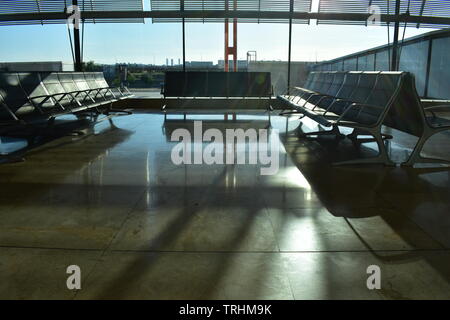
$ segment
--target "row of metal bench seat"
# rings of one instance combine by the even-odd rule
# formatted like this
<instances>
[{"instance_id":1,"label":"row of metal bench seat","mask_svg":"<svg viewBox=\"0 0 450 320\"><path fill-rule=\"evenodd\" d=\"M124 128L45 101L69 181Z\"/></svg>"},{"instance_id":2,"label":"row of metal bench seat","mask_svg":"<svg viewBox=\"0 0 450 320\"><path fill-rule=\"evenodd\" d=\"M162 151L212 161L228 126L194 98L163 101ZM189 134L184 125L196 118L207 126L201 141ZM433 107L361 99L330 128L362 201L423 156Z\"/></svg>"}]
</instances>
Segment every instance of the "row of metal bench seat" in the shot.
<instances>
[{"instance_id":1,"label":"row of metal bench seat","mask_svg":"<svg viewBox=\"0 0 450 320\"><path fill-rule=\"evenodd\" d=\"M293 113L299 113L314 120L321 125L333 128L329 131L310 132L303 135L340 134L339 126L355 129L348 137L356 140L359 135L372 135L377 143L379 150L379 154L376 158L360 159L342 162L341 164L382 163L389 165L393 165L386 151L383 139L389 137L381 132L383 125L414 135L420 138L414 151L405 165L412 165L418 162L449 162L442 159L433 159L422 157L420 154L424 144L431 136L439 132L450 129L450 121L439 116L434 112L446 106L424 107L421 103L415 87L414 75L407 72L378 72L311 72L304 86L290 88L290 94L282 95L276 97L285 105L294 109Z\"/></svg>"},{"instance_id":2,"label":"row of metal bench seat","mask_svg":"<svg viewBox=\"0 0 450 320\"><path fill-rule=\"evenodd\" d=\"M7 123L18 121L25 121L45 118L49 119L61 115L71 113L75 114L89 110L100 112L111 107L113 102L130 97L131 93L127 90L122 90L115 88L110 88L101 72L34 72L20 73L2 72L0 76L0 122Z\"/></svg>"}]
</instances>

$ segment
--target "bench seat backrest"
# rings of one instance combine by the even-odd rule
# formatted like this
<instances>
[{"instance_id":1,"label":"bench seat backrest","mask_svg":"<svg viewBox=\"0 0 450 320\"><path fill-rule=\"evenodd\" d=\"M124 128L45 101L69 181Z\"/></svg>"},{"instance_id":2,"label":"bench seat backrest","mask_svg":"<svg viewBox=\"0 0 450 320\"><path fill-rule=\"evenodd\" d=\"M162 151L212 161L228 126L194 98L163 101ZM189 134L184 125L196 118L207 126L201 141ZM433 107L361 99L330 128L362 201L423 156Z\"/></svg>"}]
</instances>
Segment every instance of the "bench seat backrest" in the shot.
<instances>
[{"instance_id":1,"label":"bench seat backrest","mask_svg":"<svg viewBox=\"0 0 450 320\"><path fill-rule=\"evenodd\" d=\"M416 89L414 75L408 72L404 72L402 84L398 95L393 103L394 105L389 111L384 122L384 124L390 127L419 137L423 135L424 126L426 121L425 117L425 113Z\"/></svg>"},{"instance_id":2,"label":"bench seat backrest","mask_svg":"<svg viewBox=\"0 0 450 320\"><path fill-rule=\"evenodd\" d=\"M82 92L88 88L89 88L86 82L82 73L62 72L57 74L60 82L64 88L66 92L74 93L78 101L82 102L86 100L88 95L86 92Z\"/></svg>"},{"instance_id":3,"label":"bench seat backrest","mask_svg":"<svg viewBox=\"0 0 450 320\"><path fill-rule=\"evenodd\" d=\"M249 81L247 72L231 72L229 73L221 73L225 76L223 82L226 83L227 79L228 81L228 96L235 97L239 97L250 96L249 92Z\"/></svg>"},{"instance_id":4,"label":"bench seat backrest","mask_svg":"<svg viewBox=\"0 0 450 320\"><path fill-rule=\"evenodd\" d=\"M98 99L111 99L115 98L110 94L110 92L100 85L96 78L96 73L92 72L84 72L84 77L88 86L90 90L94 90L91 94L92 97L97 100Z\"/></svg>"},{"instance_id":5,"label":"bench seat backrest","mask_svg":"<svg viewBox=\"0 0 450 320\"><path fill-rule=\"evenodd\" d=\"M368 99L377 83L378 78L379 74L378 72L362 72L359 76L358 84L353 92L350 97L350 100L357 103L366 103L367 99Z\"/></svg>"},{"instance_id":6,"label":"bench seat backrest","mask_svg":"<svg viewBox=\"0 0 450 320\"><path fill-rule=\"evenodd\" d=\"M360 83L360 77L363 72L345 72L344 82L338 92L335 96L336 97L345 101L349 100L353 100L353 95L356 94L356 91ZM345 102L334 102L329 109L329 111L339 115L343 113L346 108L349 104Z\"/></svg>"},{"instance_id":7,"label":"bench seat backrest","mask_svg":"<svg viewBox=\"0 0 450 320\"><path fill-rule=\"evenodd\" d=\"M333 81L325 93L326 94L333 97L337 96L345 80L346 73L344 72L335 72L334 75Z\"/></svg>"},{"instance_id":8,"label":"bench seat backrest","mask_svg":"<svg viewBox=\"0 0 450 320\"><path fill-rule=\"evenodd\" d=\"M165 72L164 93L164 97L268 97L272 95L271 88L270 72L209 72L191 71L189 72Z\"/></svg>"},{"instance_id":9,"label":"bench seat backrest","mask_svg":"<svg viewBox=\"0 0 450 320\"><path fill-rule=\"evenodd\" d=\"M98 86L102 88L109 88L109 86L104 77L104 76L102 72L96 72L94 73Z\"/></svg>"},{"instance_id":10,"label":"bench seat backrest","mask_svg":"<svg viewBox=\"0 0 450 320\"><path fill-rule=\"evenodd\" d=\"M306 89L312 90L342 99L370 106L351 108L342 119L361 123L367 125L376 124L378 120L383 121L383 124L392 128L417 136L422 136L425 114L415 87L414 76L408 72L369 72L351 71L349 72L335 72L334 79L332 83L325 92L319 92L325 88L328 81L330 72L311 72L306 83L310 87ZM340 116L351 103L342 103L333 103L329 110ZM345 78L340 89L336 93L336 89L343 76L345 73Z\"/></svg>"},{"instance_id":11,"label":"bench seat backrest","mask_svg":"<svg viewBox=\"0 0 450 320\"><path fill-rule=\"evenodd\" d=\"M23 72L19 73L15 72L2 72L0 75L0 98L2 102L0 106L0 120L12 120L12 113L19 118L39 112L48 115L52 115L62 111L61 105L67 111L80 106L68 92L80 92L80 90L87 90L94 89L89 85L105 88L109 87L106 82L102 73L97 72L87 73L61 72ZM78 101L82 101L86 97L86 93L77 94ZM108 97L113 98L112 93L105 93ZM85 100L89 103L94 101Z\"/></svg>"},{"instance_id":12,"label":"bench seat backrest","mask_svg":"<svg viewBox=\"0 0 450 320\"><path fill-rule=\"evenodd\" d=\"M96 80L95 73L91 72L84 72L83 74L86 81L90 89L98 89L100 88Z\"/></svg>"},{"instance_id":13,"label":"bench seat backrest","mask_svg":"<svg viewBox=\"0 0 450 320\"><path fill-rule=\"evenodd\" d=\"M57 73L49 73L45 75L41 75L41 79L45 87L50 95L54 95L59 104L65 108L69 108L74 105L72 97L68 95L64 87L60 81Z\"/></svg>"},{"instance_id":14,"label":"bench seat backrest","mask_svg":"<svg viewBox=\"0 0 450 320\"><path fill-rule=\"evenodd\" d=\"M11 119L11 116L5 107L6 107L6 104L4 103L2 95L0 93L0 119L7 119L7 118Z\"/></svg>"},{"instance_id":15,"label":"bench seat backrest","mask_svg":"<svg viewBox=\"0 0 450 320\"><path fill-rule=\"evenodd\" d=\"M208 74L208 94L213 97L226 97L228 94L228 90L227 85L224 85L224 76L222 72L211 72L209 73Z\"/></svg>"},{"instance_id":16,"label":"bench seat backrest","mask_svg":"<svg viewBox=\"0 0 450 320\"><path fill-rule=\"evenodd\" d=\"M86 80L84 73L80 72L76 72L71 74L75 83L79 91L83 91L90 90L90 88Z\"/></svg>"},{"instance_id":17,"label":"bench seat backrest","mask_svg":"<svg viewBox=\"0 0 450 320\"><path fill-rule=\"evenodd\" d=\"M34 112L35 108L29 101L27 96L21 86L19 76L17 73L0 73L0 94L3 100L3 103L7 105L12 112L18 116L25 115Z\"/></svg>"},{"instance_id":18,"label":"bench seat backrest","mask_svg":"<svg viewBox=\"0 0 450 320\"><path fill-rule=\"evenodd\" d=\"M360 76L362 72L347 72L346 74L344 83L339 91L337 95L337 97L341 99L349 100L351 99L353 94L358 86L360 81Z\"/></svg>"},{"instance_id":19,"label":"bench seat backrest","mask_svg":"<svg viewBox=\"0 0 450 320\"><path fill-rule=\"evenodd\" d=\"M30 98L34 105L40 108L44 111L49 111L52 109L56 108L56 106L53 99L46 99L48 92L42 83L41 78L41 74L37 72L32 72L28 73L18 73L20 83L22 88L26 94Z\"/></svg>"},{"instance_id":20,"label":"bench seat backrest","mask_svg":"<svg viewBox=\"0 0 450 320\"><path fill-rule=\"evenodd\" d=\"M308 75L308 76L303 86L303 88L310 89L312 84L313 83L315 78L317 74L317 72L310 72Z\"/></svg>"},{"instance_id":21,"label":"bench seat backrest","mask_svg":"<svg viewBox=\"0 0 450 320\"><path fill-rule=\"evenodd\" d=\"M392 73L383 72L381 73L365 72L361 74L360 83L356 96L361 99L354 101L363 105L363 106L352 108L344 117L344 119L349 120L368 125L375 124L383 117L384 113L392 107L393 102L399 91L399 86L401 85L402 75L400 72Z\"/></svg>"},{"instance_id":22,"label":"bench seat backrest","mask_svg":"<svg viewBox=\"0 0 450 320\"><path fill-rule=\"evenodd\" d=\"M324 74L324 78L320 87L317 91L320 93L326 94L330 89L333 83L335 77L335 73L328 72Z\"/></svg>"},{"instance_id":23,"label":"bench seat backrest","mask_svg":"<svg viewBox=\"0 0 450 320\"><path fill-rule=\"evenodd\" d=\"M247 72L248 88L247 95L251 97L267 97L272 95L271 73L265 72Z\"/></svg>"},{"instance_id":24,"label":"bench seat backrest","mask_svg":"<svg viewBox=\"0 0 450 320\"><path fill-rule=\"evenodd\" d=\"M316 92L320 92L320 90L324 84L325 77L326 73L319 72L316 72L312 73L312 79L309 86L306 89Z\"/></svg>"},{"instance_id":25,"label":"bench seat backrest","mask_svg":"<svg viewBox=\"0 0 450 320\"><path fill-rule=\"evenodd\" d=\"M113 99L116 97L115 96L109 88L110 88L108 83L106 81L102 72L92 72L93 77L95 77L98 89L105 89L101 91L104 95L106 99Z\"/></svg>"}]
</instances>

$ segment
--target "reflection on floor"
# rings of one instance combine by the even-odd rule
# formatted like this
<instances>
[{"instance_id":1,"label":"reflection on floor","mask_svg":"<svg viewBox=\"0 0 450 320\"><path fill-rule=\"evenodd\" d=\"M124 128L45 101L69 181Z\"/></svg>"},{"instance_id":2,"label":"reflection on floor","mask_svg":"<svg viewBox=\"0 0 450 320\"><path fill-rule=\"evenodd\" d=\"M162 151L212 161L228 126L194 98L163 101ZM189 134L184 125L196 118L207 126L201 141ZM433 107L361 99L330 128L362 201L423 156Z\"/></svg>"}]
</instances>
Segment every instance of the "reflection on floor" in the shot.
<instances>
[{"instance_id":1,"label":"reflection on floor","mask_svg":"<svg viewBox=\"0 0 450 320\"><path fill-rule=\"evenodd\" d=\"M84 136L62 137L28 152L25 162L0 165L0 298L125 299L423 299L450 298L450 182L448 169L411 169L378 167L331 167L330 162L335 158L374 153L370 144L357 150L349 143L325 138L319 141L298 139L296 135L297 119L272 116L271 123L273 129L270 138L282 140L279 172L271 176L260 176L260 165L176 165L171 162L171 150L175 144L166 135L173 132L173 124L164 124L164 115L156 113L136 113L132 116L118 117L98 124ZM66 267L77 264L82 270L82 290L71 291L66 288ZM367 289L367 268L370 264L381 267L381 290ZM395 159L404 158L411 141L402 138L389 144ZM267 115L244 118L245 127L266 128ZM438 150L448 149L449 139L440 137ZM182 128L189 123L176 122Z\"/></svg>"}]
</instances>

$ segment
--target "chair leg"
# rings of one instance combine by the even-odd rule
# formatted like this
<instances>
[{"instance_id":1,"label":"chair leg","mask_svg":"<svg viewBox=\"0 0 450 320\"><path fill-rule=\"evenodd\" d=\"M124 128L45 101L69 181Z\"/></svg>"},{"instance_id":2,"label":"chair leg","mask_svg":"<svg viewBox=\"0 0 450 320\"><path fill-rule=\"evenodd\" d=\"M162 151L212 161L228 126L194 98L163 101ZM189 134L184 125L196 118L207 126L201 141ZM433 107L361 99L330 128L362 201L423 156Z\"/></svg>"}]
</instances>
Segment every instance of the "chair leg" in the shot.
<instances>
[{"instance_id":1,"label":"chair leg","mask_svg":"<svg viewBox=\"0 0 450 320\"><path fill-rule=\"evenodd\" d=\"M424 134L420 138L407 161L401 164L403 166L413 166L417 163L433 163L450 164L450 161L444 159L424 157L421 156L421 152L426 142L433 136L438 133L445 131L450 130L450 127L446 126L441 128L431 128L425 127Z\"/></svg>"},{"instance_id":2,"label":"chair leg","mask_svg":"<svg viewBox=\"0 0 450 320\"><path fill-rule=\"evenodd\" d=\"M364 138L358 139L358 136L363 135L367 135L367 132L364 131L360 129L354 129L352 133L346 136L346 137L350 139L355 146L359 146L364 143L375 142L376 142L376 138ZM384 140L388 140L393 139L393 136L389 134L384 134L382 133L381 135Z\"/></svg>"},{"instance_id":3,"label":"chair leg","mask_svg":"<svg viewBox=\"0 0 450 320\"><path fill-rule=\"evenodd\" d=\"M304 114L298 111L289 111L285 112L284 110L278 114L280 115L278 116L287 116L294 115L298 114L302 116L301 117L300 119L304 118L305 116Z\"/></svg>"},{"instance_id":4,"label":"chair leg","mask_svg":"<svg viewBox=\"0 0 450 320\"><path fill-rule=\"evenodd\" d=\"M348 135L347 134L347 138L351 139L352 140L356 140L359 135L366 135L368 134L364 131L360 129L354 129L352 133ZM385 139L393 139L393 136L389 134L385 134L383 133L381 134L384 140ZM372 141L377 141L373 139L372 139Z\"/></svg>"},{"instance_id":5,"label":"chair leg","mask_svg":"<svg viewBox=\"0 0 450 320\"><path fill-rule=\"evenodd\" d=\"M341 134L339 130L338 126L333 126L332 130L322 130L311 132L306 132L299 133L299 137L305 138L311 136L315 136L334 135L339 139L345 137L345 135ZM321 128L320 126L319 124L319 128Z\"/></svg>"},{"instance_id":6,"label":"chair leg","mask_svg":"<svg viewBox=\"0 0 450 320\"><path fill-rule=\"evenodd\" d=\"M445 164L450 165L450 160L443 159L437 158L423 157L421 156L417 159L416 163L428 163Z\"/></svg>"},{"instance_id":7,"label":"chair leg","mask_svg":"<svg viewBox=\"0 0 450 320\"><path fill-rule=\"evenodd\" d=\"M105 115L109 115L113 114L118 115L122 114L123 115L131 115L133 114L132 111L126 110L114 109L110 109L104 112Z\"/></svg>"},{"instance_id":8,"label":"chair leg","mask_svg":"<svg viewBox=\"0 0 450 320\"><path fill-rule=\"evenodd\" d=\"M383 164L387 166L397 166L394 162L390 160L388 153L384 144L383 135L375 130L367 130L374 138L377 143L378 149L379 149L378 154L376 157L367 158L336 162L333 163L334 166L346 165L369 164Z\"/></svg>"},{"instance_id":9,"label":"chair leg","mask_svg":"<svg viewBox=\"0 0 450 320\"><path fill-rule=\"evenodd\" d=\"M272 111L274 110L270 104L268 104L266 111L268 115L268 117L269 123L271 120L271 111Z\"/></svg>"},{"instance_id":10,"label":"chair leg","mask_svg":"<svg viewBox=\"0 0 450 320\"><path fill-rule=\"evenodd\" d=\"M111 105L107 107L107 109L102 113L108 116L109 115L112 113L116 114L117 115L122 114L127 115L131 115L132 113L131 111L127 110L118 109L114 109L111 103Z\"/></svg>"},{"instance_id":11,"label":"chair leg","mask_svg":"<svg viewBox=\"0 0 450 320\"><path fill-rule=\"evenodd\" d=\"M47 127L53 127L55 123L56 118L54 117L50 117L47 122Z\"/></svg>"}]
</instances>

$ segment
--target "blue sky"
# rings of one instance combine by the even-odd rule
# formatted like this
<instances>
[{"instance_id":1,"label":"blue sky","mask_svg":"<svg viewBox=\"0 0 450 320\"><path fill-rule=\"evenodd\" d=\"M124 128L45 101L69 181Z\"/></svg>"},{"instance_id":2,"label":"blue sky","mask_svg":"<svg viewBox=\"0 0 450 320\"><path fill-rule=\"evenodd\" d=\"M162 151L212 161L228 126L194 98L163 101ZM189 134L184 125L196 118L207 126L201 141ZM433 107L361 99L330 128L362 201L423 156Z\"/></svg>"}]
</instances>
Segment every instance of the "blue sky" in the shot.
<instances>
[{"instance_id":1,"label":"blue sky","mask_svg":"<svg viewBox=\"0 0 450 320\"><path fill-rule=\"evenodd\" d=\"M92 60L98 63L112 63L119 62L164 64L166 58L173 58L175 62L182 57L181 24L152 24L150 19L144 24L86 24L85 34L84 61ZM293 25L293 36L292 59L298 61L310 61L330 59L387 43L387 27L340 26L314 25ZM61 61L68 62L72 60L66 25L29 26L0 27L0 43L4 44L0 53L0 61ZM238 24L238 59L246 59L247 50L257 50L258 60L287 60L288 45L288 24ZM191 23L186 25L186 60L216 61L223 58L224 36L224 25L220 23L209 24ZM433 30L423 29L407 28L406 37L412 36Z\"/></svg>"}]
</instances>

